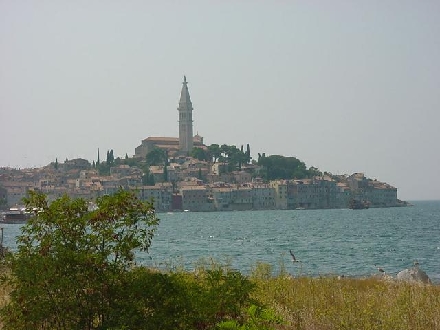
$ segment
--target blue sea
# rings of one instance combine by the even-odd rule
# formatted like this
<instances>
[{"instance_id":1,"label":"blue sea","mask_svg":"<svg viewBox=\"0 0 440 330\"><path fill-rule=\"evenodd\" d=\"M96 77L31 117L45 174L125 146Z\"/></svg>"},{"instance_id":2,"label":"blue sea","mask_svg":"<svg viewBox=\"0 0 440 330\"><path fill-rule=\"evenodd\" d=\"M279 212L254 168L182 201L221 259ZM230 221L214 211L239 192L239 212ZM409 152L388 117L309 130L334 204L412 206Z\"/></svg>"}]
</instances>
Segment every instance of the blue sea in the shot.
<instances>
[{"instance_id":1,"label":"blue sea","mask_svg":"<svg viewBox=\"0 0 440 330\"><path fill-rule=\"evenodd\" d=\"M226 264L248 275L259 261L272 265L275 274L282 267L293 276L304 275L311 276L340 275L358 277L367 276L377 273L376 265L392 275L406 268L411 267L416 259L434 283L440 283L440 201L417 201L410 207L369 209L361 210L340 209L330 210L282 210L198 213L194 212L162 213L157 215L161 221L148 254L140 253L136 257L139 263L160 268L182 268L190 270L203 261L208 262L214 259L217 263ZM14 249L20 226L4 224L4 245ZM293 263L289 253L290 248L301 262Z\"/></svg>"}]
</instances>

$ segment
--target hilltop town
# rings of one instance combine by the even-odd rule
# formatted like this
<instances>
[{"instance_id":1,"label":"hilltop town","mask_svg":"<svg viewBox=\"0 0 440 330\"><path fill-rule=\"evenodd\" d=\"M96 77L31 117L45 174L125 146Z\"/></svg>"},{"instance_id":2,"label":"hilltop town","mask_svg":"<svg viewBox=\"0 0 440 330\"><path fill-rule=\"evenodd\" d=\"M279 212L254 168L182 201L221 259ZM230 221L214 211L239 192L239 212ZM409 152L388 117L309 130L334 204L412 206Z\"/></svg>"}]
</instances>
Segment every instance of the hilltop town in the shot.
<instances>
[{"instance_id":1,"label":"hilltop town","mask_svg":"<svg viewBox=\"0 0 440 330\"><path fill-rule=\"evenodd\" d=\"M136 149L133 156L114 157L113 150L107 151L106 159L101 161L98 149L97 160L91 162L85 159L67 159L61 164L57 160L41 168L15 169L11 168L0 168L0 208L4 209L21 203L22 198L26 196L30 190L37 190L45 193L51 201L65 194L75 198L80 197L93 202L97 197L113 193L119 189L127 189L134 190L142 200L153 200L155 209L159 212L182 211L224 211L282 209L311 209L344 208L353 207L353 201L361 202L365 207L386 207L403 206L407 204L397 199L397 189L386 183L370 179L360 172L349 175L332 175L312 167L307 169L304 163L293 157L259 154L257 160L251 158L249 145L243 150L233 146L213 144L206 147L200 134L193 135L193 109L187 85L186 77L184 77L178 109L179 119L179 137L146 137Z\"/></svg>"}]
</instances>

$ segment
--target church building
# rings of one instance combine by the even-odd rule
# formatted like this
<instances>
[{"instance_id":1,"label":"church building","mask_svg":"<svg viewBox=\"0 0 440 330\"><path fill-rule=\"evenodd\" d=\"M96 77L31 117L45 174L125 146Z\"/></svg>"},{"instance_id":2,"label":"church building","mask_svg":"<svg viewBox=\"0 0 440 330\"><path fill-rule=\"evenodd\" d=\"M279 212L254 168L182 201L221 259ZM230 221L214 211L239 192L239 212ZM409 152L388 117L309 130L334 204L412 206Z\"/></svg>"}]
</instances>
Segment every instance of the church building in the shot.
<instances>
[{"instance_id":1,"label":"church building","mask_svg":"<svg viewBox=\"0 0 440 330\"><path fill-rule=\"evenodd\" d=\"M188 83L185 75L180 97L179 105L177 109L179 117L179 137L148 137L142 141L141 145L135 148L135 153L134 157L145 158L147 154L155 148L159 148L168 151L169 156L187 155L190 153L194 146L199 147L204 147L203 138L197 134L198 135L193 136L193 124L192 113L193 109L188 88Z\"/></svg>"}]
</instances>

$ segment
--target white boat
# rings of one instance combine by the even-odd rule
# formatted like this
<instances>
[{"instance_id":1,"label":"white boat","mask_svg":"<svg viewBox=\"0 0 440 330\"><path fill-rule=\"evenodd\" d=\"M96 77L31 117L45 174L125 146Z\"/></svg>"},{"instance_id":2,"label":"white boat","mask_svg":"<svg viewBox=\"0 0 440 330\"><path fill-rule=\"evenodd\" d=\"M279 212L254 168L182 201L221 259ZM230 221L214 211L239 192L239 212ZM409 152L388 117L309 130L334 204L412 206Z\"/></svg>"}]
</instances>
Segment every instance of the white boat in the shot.
<instances>
[{"instance_id":1,"label":"white boat","mask_svg":"<svg viewBox=\"0 0 440 330\"><path fill-rule=\"evenodd\" d=\"M3 215L2 219L0 219L0 223L9 224L21 224L26 222L30 218L30 214L26 212L22 209L16 208L10 208L9 211L4 212Z\"/></svg>"}]
</instances>

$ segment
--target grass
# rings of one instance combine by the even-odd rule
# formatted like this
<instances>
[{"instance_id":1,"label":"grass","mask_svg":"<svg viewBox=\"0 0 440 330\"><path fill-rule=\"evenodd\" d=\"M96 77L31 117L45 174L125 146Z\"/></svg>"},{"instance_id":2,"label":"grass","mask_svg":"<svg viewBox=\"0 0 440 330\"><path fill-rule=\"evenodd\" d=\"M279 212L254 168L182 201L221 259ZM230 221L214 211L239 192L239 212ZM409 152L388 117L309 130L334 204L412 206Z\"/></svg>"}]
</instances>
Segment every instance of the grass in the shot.
<instances>
[{"instance_id":1,"label":"grass","mask_svg":"<svg viewBox=\"0 0 440 330\"><path fill-rule=\"evenodd\" d=\"M440 286L409 284L382 280L378 278L355 279L331 277L313 278L304 277L294 278L281 275L276 277L268 278L253 277L258 289L254 293L254 297L271 309L284 320L284 324L279 326L279 329L327 330L338 329L412 329L440 329Z\"/></svg>"}]
</instances>

